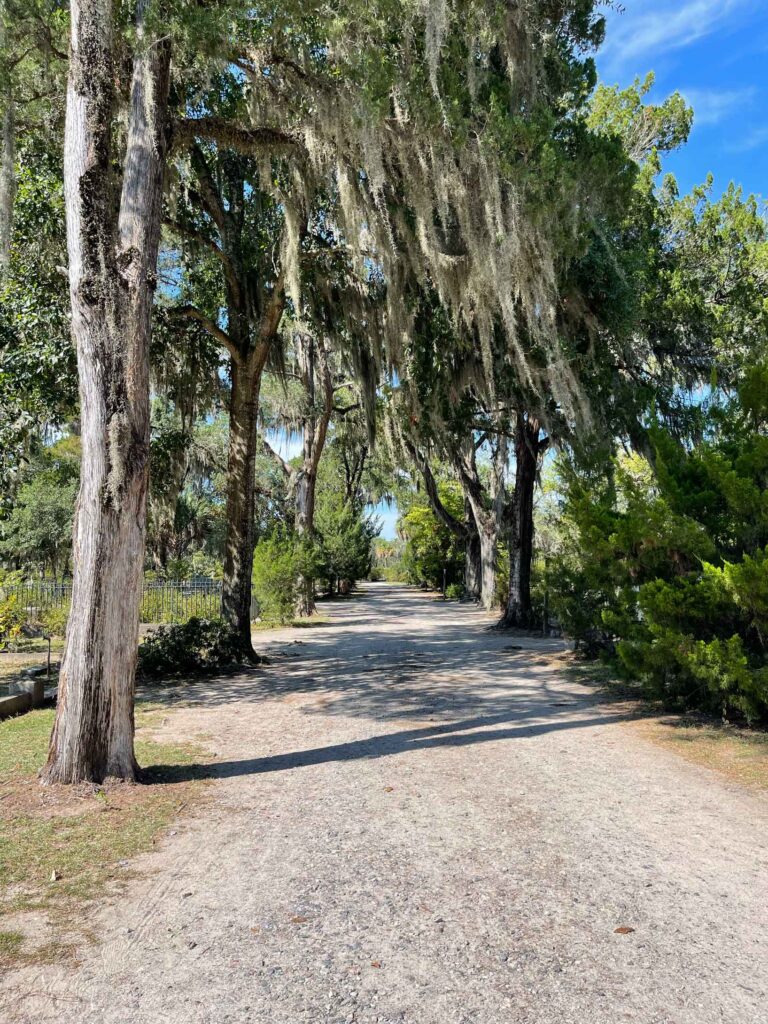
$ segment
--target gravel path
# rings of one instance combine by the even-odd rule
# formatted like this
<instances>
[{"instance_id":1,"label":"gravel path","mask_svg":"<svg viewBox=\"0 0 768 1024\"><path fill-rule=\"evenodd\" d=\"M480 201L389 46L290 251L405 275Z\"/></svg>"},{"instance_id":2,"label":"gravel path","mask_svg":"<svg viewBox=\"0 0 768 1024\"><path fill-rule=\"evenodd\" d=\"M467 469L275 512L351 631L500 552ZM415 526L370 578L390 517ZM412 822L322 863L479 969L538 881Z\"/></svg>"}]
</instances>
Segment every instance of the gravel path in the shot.
<instances>
[{"instance_id":1,"label":"gravel path","mask_svg":"<svg viewBox=\"0 0 768 1024\"><path fill-rule=\"evenodd\" d=\"M54 967L17 974L0 984L0 1005L31 1024L326 1024L662 1024L767 1024L768 1013L768 801L639 739L614 709L599 707L591 691L555 676L541 654L559 650L559 642L485 633L486 617L474 609L435 601L401 587L371 584L360 599L332 606L333 624L257 638L273 659L263 672L194 688L192 705L172 715L172 727L208 733L221 761L213 801L142 860L144 876L94 918L102 944L85 948L76 972Z\"/></svg>"}]
</instances>

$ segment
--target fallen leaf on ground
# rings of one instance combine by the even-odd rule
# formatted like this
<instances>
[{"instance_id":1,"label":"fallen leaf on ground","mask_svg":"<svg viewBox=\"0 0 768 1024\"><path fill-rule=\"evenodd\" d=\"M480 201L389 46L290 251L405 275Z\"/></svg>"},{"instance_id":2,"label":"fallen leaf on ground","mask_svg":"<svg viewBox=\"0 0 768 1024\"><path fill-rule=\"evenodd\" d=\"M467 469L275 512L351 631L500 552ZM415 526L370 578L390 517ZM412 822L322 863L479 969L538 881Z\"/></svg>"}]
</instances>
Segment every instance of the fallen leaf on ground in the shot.
<instances>
[{"instance_id":1,"label":"fallen leaf on ground","mask_svg":"<svg viewBox=\"0 0 768 1024\"><path fill-rule=\"evenodd\" d=\"M299 915L295 915L290 918L292 923L297 924L307 923L310 919L307 917Z\"/></svg>"},{"instance_id":2,"label":"fallen leaf on ground","mask_svg":"<svg viewBox=\"0 0 768 1024\"><path fill-rule=\"evenodd\" d=\"M394 791L394 787L390 786L386 786L385 788L384 786L384 792L390 792Z\"/></svg>"},{"instance_id":3,"label":"fallen leaf on ground","mask_svg":"<svg viewBox=\"0 0 768 1024\"><path fill-rule=\"evenodd\" d=\"M376 968L381 968L381 962L379 961L371 961L371 967Z\"/></svg>"},{"instance_id":4,"label":"fallen leaf on ground","mask_svg":"<svg viewBox=\"0 0 768 1024\"><path fill-rule=\"evenodd\" d=\"M628 926L619 926L613 931L617 934L623 934L621 935L633 933L636 930L632 927Z\"/></svg>"}]
</instances>

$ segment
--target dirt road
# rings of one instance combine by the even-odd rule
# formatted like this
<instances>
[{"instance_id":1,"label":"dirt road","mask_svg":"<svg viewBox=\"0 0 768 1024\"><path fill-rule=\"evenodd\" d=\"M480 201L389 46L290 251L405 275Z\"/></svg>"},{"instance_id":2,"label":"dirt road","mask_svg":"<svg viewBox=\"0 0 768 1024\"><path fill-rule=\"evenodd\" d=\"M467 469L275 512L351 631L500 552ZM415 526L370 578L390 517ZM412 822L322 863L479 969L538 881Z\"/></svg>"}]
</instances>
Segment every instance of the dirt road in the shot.
<instances>
[{"instance_id":1,"label":"dirt road","mask_svg":"<svg viewBox=\"0 0 768 1024\"><path fill-rule=\"evenodd\" d=\"M178 826L141 865L145 876L93 918L102 942L83 948L79 969L31 968L0 984L0 1004L26 1022L66 1021L70 1024L566 1024L715 1024L768 1023L768 800L641 740L616 709L601 708L591 690L558 677L543 653L558 650L559 641L520 639L483 631L488 619L472 608L438 602L401 587L370 585L361 598L332 606L333 624L257 638L272 664L249 677L195 686L189 706L171 715L168 729L207 733L220 761L212 799L198 816Z\"/></svg>"}]
</instances>

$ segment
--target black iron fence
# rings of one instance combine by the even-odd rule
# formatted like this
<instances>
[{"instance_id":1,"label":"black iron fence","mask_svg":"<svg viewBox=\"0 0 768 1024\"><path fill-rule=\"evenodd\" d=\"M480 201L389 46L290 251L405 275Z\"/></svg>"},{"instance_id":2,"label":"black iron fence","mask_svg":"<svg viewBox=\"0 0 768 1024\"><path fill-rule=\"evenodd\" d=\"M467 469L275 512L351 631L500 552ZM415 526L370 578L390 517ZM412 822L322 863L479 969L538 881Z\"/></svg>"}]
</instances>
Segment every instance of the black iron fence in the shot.
<instances>
[{"instance_id":1,"label":"black iron fence","mask_svg":"<svg viewBox=\"0 0 768 1024\"><path fill-rule=\"evenodd\" d=\"M207 579L197 579L192 581L170 582L145 582L143 586L140 619L143 623L171 623L187 621L190 617L213 618L220 615L222 581ZM26 613L30 620L45 620L51 613L66 614L71 604L72 588L70 583L56 583L41 581L0 587L0 602L13 595L20 609ZM255 601L251 604L255 611Z\"/></svg>"}]
</instances>

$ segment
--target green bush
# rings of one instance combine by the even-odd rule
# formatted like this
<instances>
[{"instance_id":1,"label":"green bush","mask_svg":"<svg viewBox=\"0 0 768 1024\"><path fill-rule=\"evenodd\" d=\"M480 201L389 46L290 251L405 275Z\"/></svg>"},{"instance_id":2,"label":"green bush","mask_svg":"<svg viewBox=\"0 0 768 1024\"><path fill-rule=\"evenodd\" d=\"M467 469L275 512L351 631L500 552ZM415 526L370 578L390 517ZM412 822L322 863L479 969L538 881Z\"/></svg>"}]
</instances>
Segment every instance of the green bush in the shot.
<instances>
[{"instance_id":1,"label":"green bush","mask_svg":"<svg viewBox=\"0 0 768 1024\"><path fill-rule=\"evenodd\" d=\"M462 584L456 583L451 583L446 588L446 598L453 600L460 600L464 593L464 588Z\"/></svg>"},{"instance_id":2,"label":"green bush","mask_svg":"<svg viewBox=\"0 0 768 1024\"><path fill-rule=\"evenodd\" d=\"M377 571L379 579L389 582L408 582L408 578L407 573L401 563L391 565L379 566Z\"/></svg>"},{"instance_id":3,"label":"green bush","mask_svg":"<svg viewBox=\"0 0 768 1024\"><path fill-rule=\"evenodd\" d=\"M547 568L547 581L556 618L588 653L607 652L623 675L641 682L648 696L676 710L694 707L725 716L740 715L751 721L768 718L768 563L768 506L765 485L754 464L768 469L768 446L749 432L728 442L706 443L688 451L665 436L653 435L658 446L656 472L639 456L619 457L601 477L575 465L561 467L563 512L561 549Z\"/></svg>"},{"instance_id":4,"label":"green bush","mask_svg":"<svg viewBox=\"0 0 768 1024\"><path fill-rule=\"evenodd\" d=\"M315 522L317 533L317 554L316 577L326 581L328 591L332 591L336 581L344 581L352 587L359 580L369 577L373 562L373 540L381 527L375 519L365 515L362 509L345 503L340 493L328 493L323 495L316 513Z\"/></svg>"},{"instance_id":5,"label":"green bush","mask_svg":"<svg viewBox=\"0 0 768 1024\"><path fill-rule=\"evenodd\" d=\"M447 583L458 583L463 577L464 552L462 543L434 514L425 496L419 492L414 498L413 502L399 521L398 530L406 541L402 562L402 567L407 581L416 584L425 584L433 589L442 590L445 570ZM459 485L451 481L437 485L442 503L455 518L461 520L464 512L463 496Z\"/></svg>"},{"instance_id":6,"label":"green bush","mask_svg":"<svg viewBox=\"0 0 768 1024\"><path fill-rule=\"evenodd\" d=\"M0 603L0 650L6 650L14 645L20 637L22 628L25 622L25 614L15 594L11 594Z\"/></svg>"},{"instance_id":7,"label":"green bush","mask_svg":"<svg viewBox=\"0 0 768 1024\"><path fill-rule=\"evenodd\" d=\"M46 633L55 636L62 638L65 634L71 606L67 605L45 609L40 616L41 624Z\"/></svg>"},{"instance_id":8,"label":"green bush","mask_svg":"<svg viewBox=\"0 0 768 1024\"><path fill-rule=\"evenodd\" d=\"M182 624L161 626L147 636L139 646L138 671L141 678L150 679L177 677L181 675L210 673L239 664L241 660L238 634L232 627L219 619L202 619L194 617Z\"/></svg>"},{"instance_id":9,"label":"green bush","mask_svg":"<svg viewBox=\"0 0 768 1024\"><path fill-rule=\"evenodd\" d=\"M300 579L313 580L317 577L317 562L315 549L310 543L301 541L282 532L277 531L270 536L259 540L254 553L253 576L253 587L261 619L266 622L284 624L290 622L294 616L299 594Z\"/></svg>"}]
</instances>

